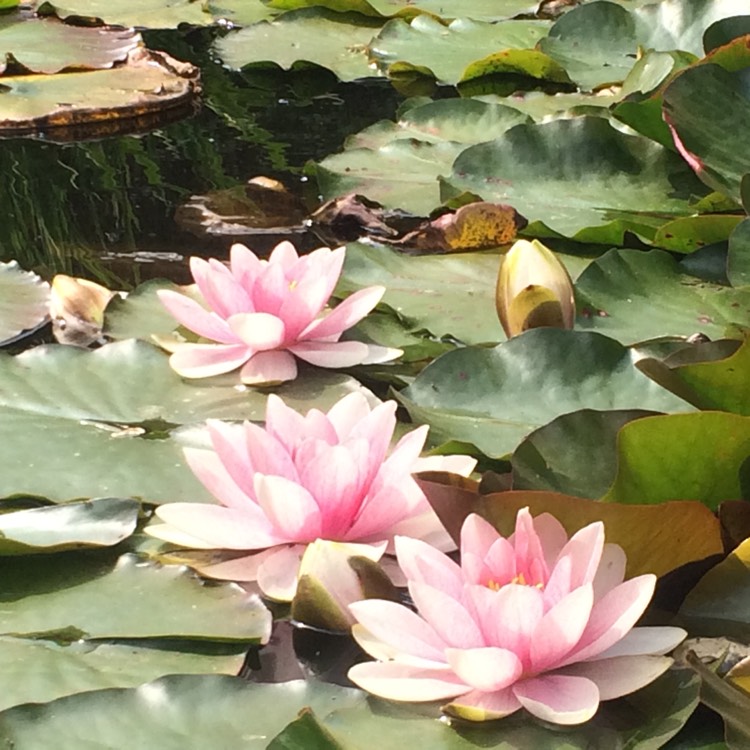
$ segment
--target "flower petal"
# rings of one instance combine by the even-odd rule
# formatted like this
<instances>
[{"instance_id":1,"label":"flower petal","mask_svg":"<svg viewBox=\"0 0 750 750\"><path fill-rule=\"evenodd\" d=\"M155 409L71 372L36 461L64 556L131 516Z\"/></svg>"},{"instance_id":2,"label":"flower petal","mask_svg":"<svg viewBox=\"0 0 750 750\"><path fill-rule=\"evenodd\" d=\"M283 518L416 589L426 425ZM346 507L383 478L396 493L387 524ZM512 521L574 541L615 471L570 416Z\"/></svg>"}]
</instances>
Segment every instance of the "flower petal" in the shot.
<instances>
[{"instance_id":1,"label":"flower petal","mask_svg":"<svg viewBox=\"0 0 750 750\"><path fill-rule=\"evenodd\" d=\"M284 477L256 473L254 477L255 493L261 508L279 535L289 542L309 542L322 535L322 520L320 510L312 495L302 486Z\"/></svg>"},{"instance_id":2,"label":"flower petal","mask_svg":"<svg viewBox=\"0 0 750 750\"><path fill-rule=\"evenodd\" d=\"M513 693L512 687L493 692L487 692L475 690L465 694L457 698L449 704L442 707L443 711L469 721L479 722L503 718L513 713L521 708L521 704Z\"/></svg>"},{"instance_id":3,"label":"flower petal","mask_svg":"<svg viewBox=\"0 0 750 750\"><path fill-rule=\"evenodd\" d=\"M445 643L455 649L476 649L485 645L482 633L470 614L459 600L434 587L410 579L409 591L420 615L430 624ZM473 687L493 690L503 686L484 688L474 682L468 681Z\"/></svg>"},{"instance_id":4,"label":"flower petal","mask_svg":"<svg viewBox=\"0 0 750 750\"><path fill-rule=\"evenodd\" d=\"M252 513L252 506L254 506L259 515L259 521L262 514L253 497L246 494L232 478L216 452L212 450L186 447L183 451L187 463L191 470L208 491L225 506Z\"/></svg>"},{"instance_id":5,"label":"flower petal","mask_svg":"<svg viewBox=\"0 0 750 750\"><path fill-rule=\"evenodd\" d=\"M286 351L279 350L274 351L258 352L253 355L241 369L240 376L243 383L253 385L280 383L295 379L297 375L297 365L293 356Z\"/></svg>"},{"instance_id":6,"label":"flower petal","mask_svg":"<svg viewBox=\"0 0 750 750\"><path fill-rule=\"evenodd\" d=\"M234 344L239 343L236 336L232 333L224 319L202 307L198 302L185 295L171 290L163 289L157 291L157 296L168 311L182 325L206 339L226 344Z\"/></svg>"},{"instance_id":7,"label":"flower petal","mask_svg":"<svg viewBox=\"0 0 750 750\"><path fill-rule=\"evenodd\" d=\"M361 688L377 696L395 701L422 702L449 699L467 691L467 686L461 682L449 668L431 669L395 662L364 662L356 665L349 670L348 675L349 679Z\"/></svg>"},{"instance_id":8,"label":"flower petal","mask_svg":"<svg viewBox=\"0 0 750 750\"><path fill-rule=\"evenodd\" d=\"M246 345L201 344L185 343L179 345L169 359L170 366L179 375L186 378L202 378L230 372L243 365L253 353Z\"/></svg>"},{"instance_id":9,"label":"flower petal","mask_svg":"<svg viewBox=\"0 0 750 750\"><path fill-rule=\"evenodd\" d=\"M232 274L228 267L216 259L204 260L193 256L190 260L190 268L194 279L202 295L210 308L222 318L226 318L236 313L252 310L252 303L247 292Z\"/></svg>"},{"instance_id":10,"label":"flower petal","mask_svg":"<svg viewBox=\"0 0 750 750\"><path fill-rule=\"evenodd\" d=\"M367 355L368 349L366 344L356 341L330 342L315 341L302 341L289 346L288 350L301 359L318 367L331 368L338 368L349 367L361 363Z\"/></svg>"},{"instance_id":11,"label":"flower petal","mask_svg":"<svg viewBox=\"0 0 750 750\"><path fill-rule=\"evenodd\" d=\"M458 600L461 596L463 583L461 569L458 564L423 540L398 535L395 540L395 546L399 565L409 581L427 584L433 588L440 590Z\"/></svg>"},{"instance_id":12,"label":"flower petal","mask_svg":"<svg viewBox=\"0 0 750 750\"><path fill-rule=\"evenodd\" d=\"M526 709L535 716L543 720L562 725L571 725L583 723L593 717L598 708L600 698L598 689L594 681L581 677L553 674L534 677L515 684L511 689L515 696Z\"/></svg>"},{"instance_id":13,"label":"flower petal","mask_svg":"<svg viewBox=\"0 0 750 750\"><path fill-rule=\"evenodd\" d=\"M294 545L277 548L274 554L268 556L263 560L258 569L257 582L264 595L273 600L288 602L292 600L296 592L299 567L304 550L304 545Z\"/></svg>"},{"instance_id":14,"label":"flower petal","mask_svg":"<svg viewBox=\"0 0 750 750\"><path fill-rule=\"evenodd\" d=\"M254 351L265 351L277 348L284 342L285 330L283 321L274 315L263 312L252 312L250 313L242 313L233 315L227 319L227 323L233 334L243 343Z\"/></svg>"},{"instance_id":15,"label":"flower petal","mask_svg":"<svg viewBox=\"0 0 750 750\"><path fill-rule=\"evenodd\" d=\"M681 628L666 626L643 626L634 628L610 648L594 657L598 660L612 657L642 655L662 655L671 651L687 637L687 632Z\"/></svg>"},{"instance_id":16,"label":"flower petal","mask_svg":"<svg viewBox=\"0 0 750 750\"><path fill-rule=\"evenodd\" d=\"M604 545L600 563L593 581L594 595L595 600L598 600L612 589L623 582L625 576L627 560L624 550L618 544L608 543Z\"/></svg>"},{"instance_id":17,"label":"flower petal","mask_svg":"<svg viewBox=\"0 0 750 750\"><path fill-rule=\"evenodd\" d=\"M339 335L344 331L350 328L364 318L378 303L385 292L385 287L379 286L374 286L357 291L351 295L324 317L312 322L299 336L300 341L313 340Z\"/></svg>"},{"instance_id":18,"label":"flower petal","mask_svg":"<svg viewBox=\"0 0 750 750\"><path fill-rule=\"evenodd\" d=\"M555 673L570 676L584 677L595 683L599 689L600 700L609 700L629 694L651 683L672 665L673 659L663 656L625 656L573 664Z\"/></svg>"},{"instance_id":19,"label":"flower petal","mask_svg":"<svg viewBox=\"0 0 750 750\"><path fill-rule=\"evenodd\" d=\"M403 605L388 601L371 599L357 602L350 605L350 610L361 624L372 636L395 649L408 655L445 664L444 649L446 644L426 621L411 610Z\"/></svg>"},{"instance_id":20,"label":"flower petal","mask_svg":"<svg viewBox=\"0 0 750 750\"><path fill-rule=\"evenodd\" d=\"M446 649L446 655L449 665L461 680L475 689L487 692L497 691L509 686L516 682L523 672L523 667L517 656L512 652L505 649L493 647L479 647L481 648Z\"/></svg>"}]
</instances>

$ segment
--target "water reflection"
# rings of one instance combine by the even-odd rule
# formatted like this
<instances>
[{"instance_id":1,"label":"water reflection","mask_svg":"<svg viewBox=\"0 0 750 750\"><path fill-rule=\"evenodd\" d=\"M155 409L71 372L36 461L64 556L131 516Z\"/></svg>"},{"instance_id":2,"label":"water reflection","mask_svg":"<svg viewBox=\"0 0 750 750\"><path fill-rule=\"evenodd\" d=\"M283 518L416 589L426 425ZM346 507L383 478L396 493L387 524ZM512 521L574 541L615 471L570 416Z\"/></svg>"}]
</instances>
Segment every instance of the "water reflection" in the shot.
<instances>
[{"instance_id":1,"label":"water reflection","mask_svg":"<svg viewBox=\"0 0 750 750\"><path fill-rule=\"evenodd\" d=\"M88 276L105 284L127 288L144 279L166 274L180 281L181 257L197 252L218 252L227 243L201 239L179 228L174 221L175 209L193 195L244 184L249 177L265 175L279 179L314 207L317 195L303 196L302 167L310 159L319 159L340 149L346 136L377 120L392 117L399 97L386 83L338 84L328 71L316 68L285 72L274 66L244 74L230 71L209 57L209 47L218 29L199 30L146 32L146 44L201 67L205 101L198 115L140 136L113 137L97 141L58 144L39 139L0 140L0 261L13 260L48 277L57 272Z\"/></svg>"}]
</instances>

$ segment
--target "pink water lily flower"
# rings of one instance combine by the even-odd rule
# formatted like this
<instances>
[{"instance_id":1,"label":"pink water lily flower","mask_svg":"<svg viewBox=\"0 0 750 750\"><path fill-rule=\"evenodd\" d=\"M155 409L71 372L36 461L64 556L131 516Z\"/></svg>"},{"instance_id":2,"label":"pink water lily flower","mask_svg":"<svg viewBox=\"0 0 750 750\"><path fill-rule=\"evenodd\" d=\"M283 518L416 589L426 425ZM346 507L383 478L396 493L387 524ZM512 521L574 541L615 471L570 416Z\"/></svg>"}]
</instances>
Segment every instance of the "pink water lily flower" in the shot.
<instances>
[{"instance_id":1,"label":"pink water lily flower","mask_svg":"<svg viewBox=\"0 0 750 750\"><path fill-rule=\"evenodd\" d=\"M666 656L687 634L675 627L633 627L652 598L656 576L644 575L625 581L625 554L619 546L605 543L602 523L592 523L569 538L560 523L548 513L532 518L527 508L518 512L515 533L506 539L478 515L469 515L461 531L461 566L419 539L397 538L397 558L419 614L400 604L382 600L358 601L349 607L358 621L352 631L359 644L378 661L357 664L349 672L350 680L373 694L397 701L449 701L443 710L476 722L505 717L523 707L540 719L560 724L579 724L593 717L601 701L629 694L656 679L673 661Z\"/></svg>"},{"instance_id":2,"label":"pink water lily flower","mask_svg":"<svg viewBox=\"0 0 750 750\"><path fill-rule=\"evenodd\" d=\"M213 449L185 449L186 459L195 474L221 504L167 503L155 511L162 523L146 528L151 535L184 547L241 552L195 567L208 576L239 581L257 581L265 595L278 600L291 600L295 592L300 560L307 544L319 539L372 544L381 547L373 559L378 559L395 534L410 534L447 549L452 546L449 538L411 474L424 468L437 468L432 457L425 464L419 457L428 429L423 426L403 436L389 453L395 425L396 402L388 401L371 408L362 392L349 393L326 413L313 408L303 417L274 394L268 397L265 429L253 423L233 424L212 420L207 423ZM441 467L469 475L476 461L465 456L451 456Z\"/></svg>"},{"instance_id":3,"label":"pink water lily flower","mask_svg":"<svg viewBox=\"0 0 750 750\"><path fill-rule=\"evenodd\" d=\"M375 286L357 291L330 311L323 312L340 276L346 249L321 248L307 255L299 256L289 241L278 244L267 260L261 260L245 246L236 244L231 248L229 267L215 259L190 258L190 269L205 306L190 297L171 290L160 290L158 294L163 304L182 325L202 337L207 342L163 344L171 351L170 364L177 373L186 378L201 378L229 372L239 368L242 381L248 384L277 383L294 379L297 374L296 357L320 367L337 368L366 363L382 362L399 356L400 351L353 341L339 341L342 333L364 318L382 298L384 287Z\"/></svg>"}]
</instances>

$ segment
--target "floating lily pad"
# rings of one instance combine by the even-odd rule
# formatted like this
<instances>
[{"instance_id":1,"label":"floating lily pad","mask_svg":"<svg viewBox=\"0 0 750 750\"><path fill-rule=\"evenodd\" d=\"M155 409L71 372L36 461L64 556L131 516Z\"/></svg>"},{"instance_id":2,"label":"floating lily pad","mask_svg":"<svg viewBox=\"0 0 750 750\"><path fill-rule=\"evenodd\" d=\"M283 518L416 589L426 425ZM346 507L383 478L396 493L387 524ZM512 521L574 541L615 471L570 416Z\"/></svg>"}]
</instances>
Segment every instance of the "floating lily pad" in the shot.
<instances>
[{"instance_id":1,"label":"floating lily pad","mask_svg":"<svg viewBox=\"0 0 750 750\"><path fill-rule=\"evenodd\" d=\"M689 253L708 245L727 240L732 232L742 219L741 215L706 215L686 217L668 223L660 227L652 241L655 246L674 252Z\"/></svg>"},{"instance_id":2,"label":"floating lily pad","mask_svg":"<svg viewBox=\"0 0 750 750\"><path fill-rule=\"evenodd\" d=\"M135 529L140 507L135 500L124 498L99 498L92 500L58 506L37 508L0 514L0 555L8 555L57 552L62 550L89 547L113 546L130 536Z\"/></svg>"},{"instance_id":3,"label":"floating lily pad","mask_svg":"<svg viewBox=\"0 0 750 750\"><path fill-rule=\"evenodd\" d=\"M512 205L531 222L537 222L559 234L584 241L621 243L627 224L617 220L619 212L638 213L646 208L662 217L661 223L691 213L688 201L693 194L701 192L700 184L676 155L647 139L619 133L600 117L585 117L572 120L560 120L544 124L518 125L496 140L467 148L453 163L453 171L442 192L444 199L454 193L468 190L488 200ZM637 226L637 214L627 219ZM536 225L531 224L528 231L533 233Z\"/></svg>"},{"instance_id":4,"label":"floating lily pad","mask_svg":"<svg viewBox=\"0 0 750 750\"><path fill-rule=\"evenodd\" d=\"M49 285L33 273L22 270L14 260L8 263L0 263L0 346L9 343L27 331L35 329L48 320Z\"/></svg>"},{"instance_id":5,"label":"floating lily pad","mask_svg":"<svg viewBox=\"0 0 750 750\"><path fill-rule=\"evenodd\" d=\"M32 73L55 74L67 68L84 69L111 68L116 62L121 62L142 43L141 37L132 29L116 29L87 27L65 24L54 18L37 19L15 14L0 17L0 74L7 70L7 55L11 55L14 60Z\"/></svg>"},{"instance_id":6,"label":"floating lily pad","mask_svg":"<svg viewBox=\"0 0 750 750\"><path fill-rule=\"evenodd\" d=\"M273 62L285 69L289 69L296 63L312 63L332 70L343 82L380 75L370 66L365 48L379 27L378 22L368 22L365 17L355 18L319 8L311 8L290 12L271 22L260 22L224 37L216 43L216 52L226 65L239 69L254 64Z\"/></svg>"},{"instance_id":7,"label":"floating lily pad","mask_svg":"<svg viewBox=\"0 0 750 750\"><path fill-rule=\"evenodd\" d=\"M104 23L153 29L166 29L175 28L182 24L199 25L210 25L215 20L209 11L206 3L197 3L192 0L133 0L54 0L43 5L60 17L79 16L101 19Z\"/></svg>"},{"instance_id":8,"label":"floating lily pad","mask_svg":"<svg viewBox=\"0 0 750 750\"><path fill-rule=\"evenodd\" d=\"M618 439L618 469L616 479L604 499L620 503L658 503L673 499L699 500L714 511L722 501L736 499L742 496L740 474L741 466L750 454L750 418L724 412L701 412L690 414L677 414L649 417L631 422L621 429Z\"/></svg>"},{"instance_id":9,"label":"floating lily pad","mask_svg":"<svg viewBox=\"0 0 750 750\"><path fill-rule=\"evenodd\" d=\"M44 703L68 695L85 691L119 687L133 687L168 674L236 674L241 668L247 648L246 644L183 644L181 650L169 650L163 642L144 645L132 643L110 644L104 643L93 646L89 643L57 644L49 641L2 637L0 641L0 668L5 676L5 689L0 696L0 711L25 703Z\"/></svg>"},{"instance_id":10,"label":"floating lily pad","mask_svg":"<svg viewBox=\"0 0 750 750\"><path fill-rule=\"evenodd\" d=\"M444 354L423 370L413 383L399 395L414 420L431 424L431 439L438 441L456 440L473 444L489 457L501 457L514 450L521 440L540 426L565 413L583 409L648 409L656 411L689 411L692 407L653 383L635 368L632 353L613 340L596 334L539 327L490 349L469 347Z\"/></svg>"},{"instance_id":11,"label":"floating lily pad","mask_svg":"<svg viewBox=\"0 0 750 750\"><path fill-rule=\"evenodd\" d=\"M664 117L679 138L681 150L704 182L711 187L722 192L736 200L740 199L740 183L743 175L750 171L750 138L744 125L750 117L749 67L737 72L730 72L717 64L697 65L682 72L668 85L663 94Z\"/></svg>"},{"instance_id":12,"label":"floating lily pad","mask_svg":"<svg viewBox=\"0 0 750 750\"><path fill-rule=\"evenodd\" d=\"M480 143L490 137L497 137L515 125L528 122L529 118L514 108L497 103L488 103L472 99L454 99L432 101L410 108L396 122L382 121L347 138L346 149L361 148L376 149L398 139L415 139L431 143L446 141L469 144Z\"/></svg>"},{"instance_id":13,"label":"floating lily pad","mask_svg":"<svg viewBox=\"0 0 750 750\"><path fill-rule=\"evenodd\" d=\"M512 469L512 486L514 490L544 490L593 499L597 499L604 495L614 480L617 468L616 440L620 427L633 420L654 414L641 410L597 411L585 409L560 416L527 436L515 450L511 459ZM597 456L595 463L590 461L592 454Z\"/></svg>"},{"instance_id":14,"label":"floating lily pad","mask_svg":"<svg viewBox=\"0 0 750 750\"><path fill-rule=\"evenodd\" d=\"M727 276L733 287L750 286L750 220L747 219L738 224L730 236L727 261Z\"/></svg>"},{"instance_id":15,"label":"floating lily pad","mask_svg":"<svg viewBox=\"0 0 750 750\"><path fill-rule=\"evenodd\" d=\"M197 69L191 65L179 62L162 53L149 51L140 46L128 56L127 64L109 69L59 73L51 76L28 75L3 77L0 92L0 135L15 135L50 131L58 138L96 134L107 127L124 131L138 128L140 120L159 116L165 121L190 114L199 90Z\"/></svg>"},{"instance_id":16,"label":"floating lily pad","mask_svg":"<svg viewBox=\"0 0 750 750\"><path fill-rule=\"evenodd\" d=\"M399 19L388 22L370 44L369 52L372 59L386 72L389 66L396 62L431 73L439 83L454 85L466 77L466 69L472 64L487 56L502 50L532 48L548 31L550 23L543 21L509 21L490 24L461 18L450 23L447 27L431 16L417 16L410 23ZM483 71L478 71L468 77L478 77Z\"/></svg>"},{"instance_id":17,"label":"floating lily pad","mask_svg":"<svg viewBox=\"0 0 750 750\"><path fill-rule=\"evenodd\" d=\"M214 21L223 20L230 22L235 26L247 26L265 20L271 20L276 13L261 0L209 0L208 8Z\"/></svg>"},{"instance_id":18,"label":"floating lily pad","mask_svg":"<svg viewBox=\"0 0 750 750\"><path fill-rule=\"evenodd\" d=\"M66 640L112 638L174 638L225 641L266 642L270 634L271 615L257 596L251 595L235 584L206 585L182 566L164 566L142 560L129 553L117 559L97 559L79 555L45 557L37 556L13 559L13 576L7 575L1 597L0 634L31 635Z\"/></svg>"},{"instance_id":19,"label":"floating lily pad","mask_svg":"<svg viewBox=\"0 0 750 750\"><path fill-rule=\"evenodd\" d=\"M628 344L662 336L688 336L701 332L712 338L722 338L731 324L750 325L750 290L737 289L704 282L681 273L677 262L667 253L660 251L611 250L601 258L591 263L579 278L576 284L579 313L576 326L598 331Z\"/></svg>"}]
</instances>

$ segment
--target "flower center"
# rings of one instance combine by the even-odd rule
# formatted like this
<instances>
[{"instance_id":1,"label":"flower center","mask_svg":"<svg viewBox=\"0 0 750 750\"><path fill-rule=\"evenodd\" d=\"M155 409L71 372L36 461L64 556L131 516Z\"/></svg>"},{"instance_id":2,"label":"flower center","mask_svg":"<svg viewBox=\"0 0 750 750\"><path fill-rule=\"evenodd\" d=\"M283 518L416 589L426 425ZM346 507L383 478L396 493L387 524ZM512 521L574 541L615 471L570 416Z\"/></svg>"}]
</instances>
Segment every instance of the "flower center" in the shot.
<instances>
[{"instance_id":1,"label":"flower center","mask_svg":"<svg viewBox=\"0 0 750 750\"><path fill-rule=\"evenodd\" d=\"M524 586L531 585L540 590L544 590L544 583L540 581L534 584L528 583L523 573L520 573L508 582L510 584L515 584ZM500 583L490 578L487 582L487 587L493 591L499 591L506 584Z\"/></svg>"}]
</instances>

